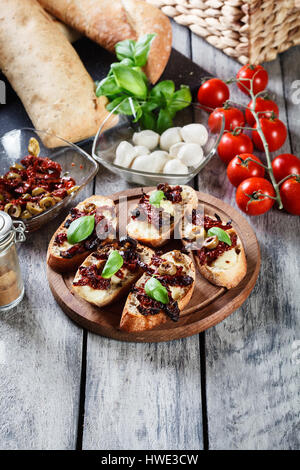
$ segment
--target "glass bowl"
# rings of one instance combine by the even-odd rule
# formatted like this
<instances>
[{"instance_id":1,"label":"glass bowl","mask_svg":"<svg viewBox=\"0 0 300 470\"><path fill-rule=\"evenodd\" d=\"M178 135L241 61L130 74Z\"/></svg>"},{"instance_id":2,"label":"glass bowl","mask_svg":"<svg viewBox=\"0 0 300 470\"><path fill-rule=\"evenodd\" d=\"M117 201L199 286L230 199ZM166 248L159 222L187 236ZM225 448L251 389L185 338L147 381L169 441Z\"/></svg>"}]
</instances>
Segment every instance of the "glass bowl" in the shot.
<instances>
[{"instance_id":1,"label":"glass bowl","mask_svg":"<svg viewBox=\"0 0 300 470\"><path fill-rule=\"evenodd\" d=\"M62 168L62 175L66 174L74 179L79 188L51 208L29 219L22 219L25 224L27 232L31 232L36 230L46 223L48 223L62 211L72 199L74 199L82 188L93 179L98 170L98 166L94 159L81 148L61 138L51 135L57 145L55 148L48 148L43 143L43 139L50 136L47 132L39 131L29 128L22 128L9 131L0 138L0 175L4 175L14 163L19 163L28 153L28 144L30 138L35 138L39 141L40 147L40 156L49 158L54 161L58 162Z\"/></svg>"},{"instance_id":2,"label":"glass bowl","mask_svg":"<svg viewBox=\"0 0 300 470\"><path fill-rule=\"evenodd\" d=\"M225 123L223 118L220 132L216 134L211 133L208 124L208 114L199 107L195 102L186 108L178 112L174 120L174 126L182 127L187 124L194 123L200 123L204 125L208 132L208 140L206 144L203 148L204 158L199 166L190 170L188 174L176 174L154 173L136 170L119 166L114 163L116 149L120 142L124 140L131 142L133 133L141 130L137 124L133 122L134 118L132 116L118 115L110 113L100 127L96 135L93 143L92 152L93 157L106 168L119 175L130 183L146 186L152 186L158 183L181 184L185 184L197 175L207 164L216 152L220 140L224 130Z\"/></svg>"}]
</instances>

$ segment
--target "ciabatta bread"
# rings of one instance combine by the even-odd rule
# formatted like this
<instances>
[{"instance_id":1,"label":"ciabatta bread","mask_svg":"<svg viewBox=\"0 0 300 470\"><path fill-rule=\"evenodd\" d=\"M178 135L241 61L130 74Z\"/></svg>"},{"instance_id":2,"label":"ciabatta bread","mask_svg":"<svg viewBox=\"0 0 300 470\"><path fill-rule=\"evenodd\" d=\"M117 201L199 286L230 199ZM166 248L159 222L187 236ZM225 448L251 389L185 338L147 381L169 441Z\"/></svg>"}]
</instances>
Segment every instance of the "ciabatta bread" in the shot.
<instances>
[{"instance_id":1,"label":"ciabatta bread","mask_svg":"<svg viewBox=\"0 0 300 470\"><path fill-rule=\"evenodd\" d=\"M96 249L101 240L97 238L96 225L94 232L88 239L74 245L71 245L66 238L68 226L74 220L80 216L96 214L100 218L101 230L97 232L102 238L102 242L105 237L114 239L117 225L114 202L110 198L96 195L94 195L81 202L74 208L70 212L66 218L53 235L48 246L47 259L48 265L57 272L67 272L75 270L84 260L88 255ZM106 232L106 224L108 229Z\"/></svg>"},{"instance_id":2,"label":"ciabatta bread","mask_svg":"<svg viewBox=\"0 0 300 470\"><path fill-rule=\"evenodd\" d=\"M107 101L104 97L96 98L93 80L84 67L76 51L46 12L36 0L1 0L0 17L0 68L5 75L20 98L35 128L63 138L72 142L77 142L95 135L100 125L108 114L105 108ZM62 146L62 142L51 135L42 136L44 144L50 147Z\"/></svg>"},{"instance_id":3,"label":"ciabatta bread","mask_svg":"<svg viewBox=\"0 0 300 470\"><path fill-rule=\"evenodd\" d=\"M178 320L180 312L183 310L190 300L194 289L195 279L195 271L192 259L178 250L174 250L163 255L159 259L157 256L150 266L150 270L139 279L130 293L125 304L120 324L120 329L130 332L139 332L151 329L166 322L169 317L174 321ZM170 302L165 305L150 298L145 292L144 287L146 283L153 275L167 288ZM165 272L173 273L175 274L161 274Z\"/></svg>"},{"instance_id":4,"label":"ciabatta bread","mask_svg":"<svg viewBox=\"0 0 300 470\"><path fill-rule=\"evenodd\" d=\"M196 264L201 274L214 285L226 287L228 289L235 287L239 284L246 274L247 270L247 263L244 248L242 242L230 222L223 224L219 218L205 216L204 219L196 216L196 212L182 230L182 236L183 242L186 248L192 248ZM224 242L216 241L217 246L209 248L205 246L209 238L206 231L213 226L219 227L226 231L231 239L231 247Z\"/></svg>"},{"instance_id":5,"label":"ciabatta bread","mask_svg":"<svg viewBox=\"0 0 300 470\"><path fill-rule=\"evenodd\" d=\"M62 21L108 50L114 53L116 43L128 39L132 39L136 40L140 37L148 33L156 33L157 35L152 44L151 49L145 71L152 84L156 82L164 71L170 55L172 43L172 31L169 19L157 8L143 1L131 0L39 0L40 4L48 11Z\"/></svg>"},{"instance_id":6,"label":"ciabatta bread","mask_svg":"<svg viewBox=\"0 0 300 470\"><path fill-rule=\"evenodd\" d=\"M143 194L138 206L133 211L129 222L127 226L127 232L129 236L141 242L154 247L159 247L166 243L171 238L175 228L188 209L190 211L198 206L198 200L196 192L189 186L172 186L161 184L157 186L157 190L162 190L168 197L161 201L159 209L149 203L149 198L154 191L151 191L148 195ZM172 202L172 194L174 193L175 202ZM178 193L181 198L180 202L176 197ZM161 219L162 225L158 225ZM180 193L178 190L180 187Z\"/></svg>"},{"instance_id":7,"label":"ciabatta bread","mask_svg":"<svg viewBox=\"0 0 300 470\"><path fill-rule=\"evenodd\" d=\"M79 268L74 279L72 289L74 293L90 303L100 307L110 304L127 294L133 284L143 273L140 263L147 265L150 263L154 253L150 248L139 245L126 247L117 242L107 244L101 249L87 257L87 258ZM125 261L121 269L109 279L105 279L101 278L101 273L109 255L113 250L117 250L123 257ZM129 258L129 262L126 263L126 250L130 249Z\"/></svg>"}]
</instances>

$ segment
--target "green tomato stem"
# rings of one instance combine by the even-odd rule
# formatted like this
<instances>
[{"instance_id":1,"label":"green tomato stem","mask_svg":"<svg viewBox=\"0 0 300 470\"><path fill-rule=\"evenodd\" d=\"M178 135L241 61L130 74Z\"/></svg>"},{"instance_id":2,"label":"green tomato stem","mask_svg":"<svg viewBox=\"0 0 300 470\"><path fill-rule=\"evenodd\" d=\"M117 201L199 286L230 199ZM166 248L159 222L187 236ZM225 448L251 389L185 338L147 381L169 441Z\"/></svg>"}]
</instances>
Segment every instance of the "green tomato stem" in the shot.
<instances>
[{"instance_id":1,"label":"green tomato stem","mask_svg":"<svg viewBox=\"0 0 300 470\"><path fill-rule=\"evenodd\" d=\"M268 172L271 181L275 191L276 195L275 199L278 205L279 210L283 208L282 200L280 196L279 185L276 181L274 176L269 149L269 147L261 127L258 114L255 110L256 104L256 99L266 91L262 91L254 95L253 87L254 79L256 74L254 74L252 79L248 79L250 82L250 89L246 88L249 91L252 102L252 107L251 111L256 123L256 129L255 129L258 133L263 143L265 153L267 161L267 166L265 167ZM239 81L244 79L237 79L238 83Z\"/></svg>"}]
</instances>

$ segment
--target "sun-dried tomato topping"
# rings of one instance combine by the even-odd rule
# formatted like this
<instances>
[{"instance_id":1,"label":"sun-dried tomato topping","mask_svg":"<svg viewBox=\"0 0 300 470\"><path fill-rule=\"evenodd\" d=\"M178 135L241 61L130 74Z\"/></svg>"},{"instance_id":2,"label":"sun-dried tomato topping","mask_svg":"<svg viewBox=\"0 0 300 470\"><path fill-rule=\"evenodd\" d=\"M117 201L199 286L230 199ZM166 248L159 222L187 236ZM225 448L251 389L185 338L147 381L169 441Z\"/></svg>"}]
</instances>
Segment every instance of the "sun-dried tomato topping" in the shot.
<instances>
[{"instance_id":1,"label":"sun-dried tomato topping","mask_svg":"<svg viewBox=\"0 0 300 470\"><path fill-rule=\"evenodd\" d=\"M102 268L99 270L95 264L87 267L80 266L79 270L81 277L79 280L73 283L74 286L84 286L88 285L94 289L103 290L107 290L110 286L110 279L105 279L101 277Z\"/></svg>"},{"instance_id":2,"label":"sun-dried tomato topping","mask_svg":"<svg viewBox=\"0 0 300 470\"><path fill-rule=\"evenodd\" d=\"M232 228L231 221L224 223L222 221L219 217L215 219L208 216L204 216L204 219L201 212L196 210L197 209L193 209L192 213L192 217L191 220L193 225L202 226L203 226L206 231L213 227L219 227L226 231Z\"/></svg>"},{"instance_id":3,"label":"sun-dried tomato topping","mask_svg":"<svg viewBox=\"0 0 300 470\"><path fill-rule=\"evenodd\" d=\"M32 155L28 155L20 161L24 168L12 167L6 174L0 178L0 192L3 197L0 203L0 210L3 210L7 203L12 203L20 206L23 210L28 202L37 203L44 197L45 193L64 199L68 194L67 190L75 186L75 179L68 177L61 177L61 173L62 169L60 164L46 157L37 157ZM46 191L37 196L32 196L32 191L36 188L42 188ZM22 198L24 194L28 195L26 199Z\"/></svg>"},{"instance_id":4,"label":"sun-dried tomato topping","mask_svg":"<svg viewBox=\"0 0 300 470\"><path fill-rule=\"evenodd\" d=\"M56 235L54 242L54 243L58 245L62 245L66 240L67 242L67 233L63 232Z\"/></svg>"},{"instance_id":5,"label":"sun-dried tomato topping","mask_svg":"<svg viewBox=\"0 0 300 470\"><path fill-rule=\"evenodd\" d=\"M163 191L165 196L167 200L171 201L173 203L181 203L182 201L182 194L181 196L182 191L182 187L178 185L176 186L169 186L167 183L157 184L157 190L159 190Z\"/></svg>"},{"instance_id":6,"label":"sun-dried tomato topping","mask_svg":"<svg viewBox=\"0 0 300 470\"><path fill-rule=\"evenodd\" d=\"M169 213L165 211L161 208L158 208L150 204L149 200L150 196L146 194L143 194L139 202L137 207L132 212L131 216L133 220L143 221L147 221L149 223L154 225L158 229L166 225L170 226L172 222L173 218Z\"/></svg>"},{"instance_id":7,"label":"sun-dried tomato topping","mask_svg":"<svg viewBox=\"0 0 300 470\"><path fill-rule=\"evenodd\" d=\"M176 286L185 287L191 285L194 281L192 277L183 273L183 267L181 266L176 266L176 273L173 275L159 275L159 274L155 276L161 283L163 285L166 287L171 286Z\"/></svg>"},{"instance_id":8,"label":"sun-dried tomato topping","mask_svg":"<svg viewBox=\"0 0 300 470\"><path fill-rule=\"evenodd\" d=\"M197 252L200 260L200 264L202 265L206 264L209 265L225 252L236 247L237 243L237 236L235 233L231 233L230 236L232 244L230 246L224 242L219 241L217 247L211 250L207 248L203 247Z\"/></svg>"},{"instance_id":9,"label":"sun-dried tomato topping","mask_svg":"<svg viewBox=\"0 0 300 470\"><path fill-rule=\"evenodd\" d=\"M178 306L177 301L173 300L169 290L168 293L170 301L168 304L164 304L149 297L145 292L144 287L133 287L132 292L136 297L139 303L140 304L137 306L138 312L145 316L151 315L155 315L163 311L171 320L175 322L179 320L180 311Z\"/></svg>"}]
</instances>

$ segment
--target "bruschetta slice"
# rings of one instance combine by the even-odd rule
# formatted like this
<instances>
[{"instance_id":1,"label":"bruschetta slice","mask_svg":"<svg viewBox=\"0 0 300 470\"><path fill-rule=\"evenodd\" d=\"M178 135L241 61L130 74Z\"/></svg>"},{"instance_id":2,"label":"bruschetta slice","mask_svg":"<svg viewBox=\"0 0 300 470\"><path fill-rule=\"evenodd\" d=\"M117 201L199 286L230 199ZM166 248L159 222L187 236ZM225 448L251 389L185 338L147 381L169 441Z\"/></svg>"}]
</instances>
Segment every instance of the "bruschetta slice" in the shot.
<instances>
[{"instance_id":1,"label":"bruschetta slice","mask_svg":"<svg viewBox=\"0 0 300 470\"><path fill-rule=\"evenodd\" d=\"M135 282L143 273L143 269L149 265L154 254L154 251L148 247L143 246L139 244L134 240L128 238L124 240L104 243L104 246L88 256L78 270L73 281L72 291L86 301L99 307L105 306L114 302L128 293L131 287ZM111 253L117 251L123 259L123 264L121 268L109 277L102 277L101 275Z\"/></svg>"},{"instance_id":2,"label":"bruschetta slice","mask_svg":"<svg viewBox=\"0 0 300 470\"><path fill-rule=\"evenodd\" d=\"M226 287L228 289L235 287L239 284L246 274L247 270L247 263L243 245L238 235L234 229L230 220L225 224L217 214L213 217L202 215L194 209L187 223L183 229L182 236L183 243L187 249L192 249L197 267L202 275L214 285ZM212 228L221 229L221 233L212 235L207 232ZM223 231L228 235L227 242L221 240Z\"/></svg>"},{"instance_id":3,"label":"bruschetta slice","mask_svg":"<svg viewBox=\"0 0 300 470\"><path fill-rule=\"evenodd\" d=\"M69 214L54 234L48 246L47 258L47 262L50 267L56 271L61 272L67 272L75 270L91 252L95 251L102 241L106 238L114 239L116 235L117 220L115 210L115 205L112 199L98 195L94 195L81 202L74 208L72 208ZM95 228L93 232L87 239L73 245L68 242L67 235L68 228L73 221L85 215L95 215Z\"/></svg>"},{"instance_id":4,"label":"bruschetta slice","mask_svg":"<svg viewBox=\"0 0 300 470\"><path fill-rule=\"evenodd\" d=\"M127 232L129 236L141 242L154 247L159 247L166 243L171 237L177 224L187 210L191 210L197 207L198 203L197 193L189 186L171 186L167 184L159 184L156 190L147 194L143 194L136 208L132 211L130 220L127 226ZM156 195L160 196L158 198L152 197Z\"/></svg>"},{"instance_id":5,"label":"bruschetta slice","mask_svg":"<svg viewBox=\"0 0 300 470\"><path fill-rule=\"evenodd\" d=\"M129 294L124 307L120 324L120 329L130 332L139 332L151 329L159 325L164 323L169 319L177 322L181 312L190 300L194 289L195 279L195 271L193 261L188 255L184 254L177 250L175 250L165 254L160 257L156 255L153 259L148 269L136 283ZM168 303L163 303L154 299L147 294L146 287L147 281L156 278L167 291L168 297Z\"/></svg>"}]
</instances>

